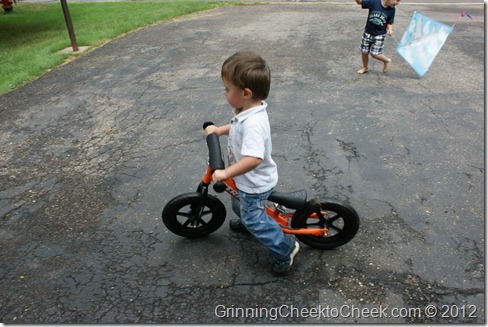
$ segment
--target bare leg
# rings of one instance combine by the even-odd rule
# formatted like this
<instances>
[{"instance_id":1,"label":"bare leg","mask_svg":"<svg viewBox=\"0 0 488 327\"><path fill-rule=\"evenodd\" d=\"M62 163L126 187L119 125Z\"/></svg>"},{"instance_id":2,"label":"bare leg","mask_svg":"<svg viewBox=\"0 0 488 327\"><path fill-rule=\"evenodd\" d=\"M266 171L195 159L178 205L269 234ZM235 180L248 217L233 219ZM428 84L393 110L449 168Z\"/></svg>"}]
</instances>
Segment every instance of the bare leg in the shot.
<instances>
[{"instance_id":1,"label":"bare leg","mask_svg":"<svg viewBox=\"0 0 488 327\"><path fill-rule=\"evenodd\" d=\"M368 67L369 55L368 53L362 53L362 60L363 68L360 69L356 72L359 74L363 74L367 72L368 71Z\"/></svg>"},{"instance_id":2,"label":"bare leg","mask_svg":"<svg viewBox=\"0 0 488 327\"><path fill-rule=\"evenodd\" d=\"M384 54L380 54L378 55L372 55L373 58L378 60L384 63L383 72L384 73L386 73L388 70L392 60L389 58L387 58Z\"/></svg>"}]
</instances>

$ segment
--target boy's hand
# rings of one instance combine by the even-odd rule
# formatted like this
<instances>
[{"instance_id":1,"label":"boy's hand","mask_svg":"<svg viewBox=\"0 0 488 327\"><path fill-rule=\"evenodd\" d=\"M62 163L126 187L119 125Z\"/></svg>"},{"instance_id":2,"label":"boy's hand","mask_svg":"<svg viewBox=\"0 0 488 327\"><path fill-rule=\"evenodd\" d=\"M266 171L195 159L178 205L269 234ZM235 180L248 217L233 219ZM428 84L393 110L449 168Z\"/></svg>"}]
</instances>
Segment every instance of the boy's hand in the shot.
<instances>
[{"instance_id":1,"label":"boy's hand","mask_svg":"<svg viewBox=\"0 0 488 327\"><path fill-rule=\"evenodd\" d=\"M392 24L387 24L387 34L388 36L392 36L393 32L393 28Z\"/></svg>"},{"instance_id":2,"label":"boy's hand","mask_svg":"<svg viewBox=\"0 0 488 327\"><path fill-rule=\"evenodd\" d=\"M218 133L218 127L214 125L209 125L204 131L204 135L207 136L210 134L215 133L219 136L221 136Z\"/></svg>"},{"instance_id":3,"label":"boy's hand","mask_svg":"<svg viewBox=\"0 0 488 327\"><path fill-rule=\"evenodd\" d=\"M214 184L220 181L224 181L224 180L228 179L227 174L225 170L218 169L216 170L215 170L212 176L212 181Z\"/></svg>"}]
</instances>

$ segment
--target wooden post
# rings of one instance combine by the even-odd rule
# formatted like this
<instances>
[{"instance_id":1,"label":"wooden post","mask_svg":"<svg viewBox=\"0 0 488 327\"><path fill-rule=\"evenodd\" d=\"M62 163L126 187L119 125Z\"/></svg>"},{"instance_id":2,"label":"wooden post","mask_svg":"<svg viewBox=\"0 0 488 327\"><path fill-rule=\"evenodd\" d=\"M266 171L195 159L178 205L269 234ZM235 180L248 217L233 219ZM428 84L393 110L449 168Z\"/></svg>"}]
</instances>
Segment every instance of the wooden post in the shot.
<instances>
[{"instance_id":1,"label":"wooden post","mask_svg":"<svg viewBox=\"0 0 488 327\"><path fill-rule=\"evenodd\" d=\"M68 6L66 0L60 0L61 2L62 7L65 19L69 34L71 42L71 46L72 46L74 52L75 52L79 51L79 47L78 47L74 31Z\"/></svg>"}]
</instances>

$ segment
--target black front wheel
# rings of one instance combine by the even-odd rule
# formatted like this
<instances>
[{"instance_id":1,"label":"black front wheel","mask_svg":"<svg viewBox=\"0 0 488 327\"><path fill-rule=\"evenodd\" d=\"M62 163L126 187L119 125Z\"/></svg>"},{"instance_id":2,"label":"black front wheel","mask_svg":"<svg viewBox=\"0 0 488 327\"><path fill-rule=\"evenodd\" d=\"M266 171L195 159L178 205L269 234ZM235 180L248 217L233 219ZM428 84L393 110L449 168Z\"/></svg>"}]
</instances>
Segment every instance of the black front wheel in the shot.
<instances>
[{"instance_id":1,"label":"black front wheel","mask_svg":"<svg viewBox=\"0 0 488 327\"><path fill-rule=\"evenodd\" d=\"M162 214L162 220L166 227L172 232L180 236L191 238L201 237L209 234L217 230L224 222L226 215L226 210L224 204L214 196L209 194L205 195L197 192L179 195L168 202L164 208Z\"/></svg>"},{"instance_id":2,"label":"black front wheel","mask_svg":"<svg viewBox=\"0 0 488 327\"><path fill-rule=\"evenodd\" d=\"M315 228L324 228L324 226L329 228L329 234L322 236L303 235L297 234L296 236L300 241L314 248L323 249L332 249L342 245L354 238L359 228L359 218L357 213L352 207L345 203L334 199L325 199L319 204L313 204L305 209L296 211L292 219L292 227L306 228L310 229ZM315 212L319 205L320 211L324 217L324 221L320 219Z\"/></svg>"}]
</instances>

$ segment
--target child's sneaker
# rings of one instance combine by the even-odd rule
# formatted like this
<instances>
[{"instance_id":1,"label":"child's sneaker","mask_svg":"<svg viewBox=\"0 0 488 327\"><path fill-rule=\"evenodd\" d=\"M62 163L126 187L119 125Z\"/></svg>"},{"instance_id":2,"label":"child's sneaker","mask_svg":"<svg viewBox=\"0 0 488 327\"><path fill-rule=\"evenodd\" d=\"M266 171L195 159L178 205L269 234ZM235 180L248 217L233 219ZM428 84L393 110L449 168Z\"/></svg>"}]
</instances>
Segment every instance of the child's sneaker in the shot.
<instances>
[{"instance_id":1,"label":"child's sneaker","mask_svg":"<svg viewBox=\"0 0 488 327\"><path fill-rule=\"evenodd\" d=\"M291 266L293 264L293 260L296 254L298 253L299 249L299 243L295 241L295 247L288 258L282 259L276 259L272 267L273 272L277 274L282 274L286 272Z\"/></svg>"},{"instance_id":2,"label":"child's sneaker","mask_svg":"<svg viewBox=\"0 0 488 327\"><path fill-rule=\"evenodd\" d=\"M241 220L242 219L232 219L229 223L230 229L235 232L248 233L249 233L248 229L245 227Z\"/></svg>"}]
</instances>

